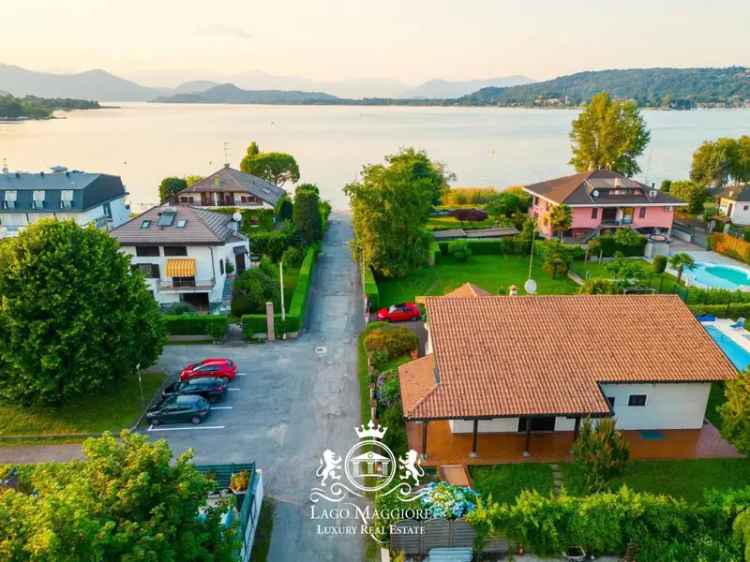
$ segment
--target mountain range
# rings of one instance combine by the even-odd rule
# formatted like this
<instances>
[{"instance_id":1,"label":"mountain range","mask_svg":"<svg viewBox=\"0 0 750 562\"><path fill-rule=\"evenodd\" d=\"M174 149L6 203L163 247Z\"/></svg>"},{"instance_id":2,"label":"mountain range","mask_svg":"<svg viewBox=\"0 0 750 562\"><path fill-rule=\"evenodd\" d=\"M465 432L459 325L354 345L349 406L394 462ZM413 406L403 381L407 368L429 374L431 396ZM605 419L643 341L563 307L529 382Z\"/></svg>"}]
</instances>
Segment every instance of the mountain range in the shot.
<instances>
[{"instance_id":1,"label":"mountain range","mask_svg":"<svg viewBox=\"0 0 750 562\"><path fill-rule=\"evenodd\" d=\"M411 86L397 80L372 78L331 81L316 81L301 77L274 75L256 70L225 76L210 76L204 80L194 80L183 83L173 88L144 86L134 81L119 77L101 69L69 74L61 74L35 71L12 65L0 64L0 89L16 96L33 95L44 97L92 98L101 101L150 101L158 97L202 92L223 84L232 84L241 89L255 91L273 91L318 92L342 98L414 98L441 99L457 97L474 92L485 86L507 86L531 83L531 79L521 76L512 76L481 80L458 81L432 80L417 86Z\"/></svg>"}]
</instances>

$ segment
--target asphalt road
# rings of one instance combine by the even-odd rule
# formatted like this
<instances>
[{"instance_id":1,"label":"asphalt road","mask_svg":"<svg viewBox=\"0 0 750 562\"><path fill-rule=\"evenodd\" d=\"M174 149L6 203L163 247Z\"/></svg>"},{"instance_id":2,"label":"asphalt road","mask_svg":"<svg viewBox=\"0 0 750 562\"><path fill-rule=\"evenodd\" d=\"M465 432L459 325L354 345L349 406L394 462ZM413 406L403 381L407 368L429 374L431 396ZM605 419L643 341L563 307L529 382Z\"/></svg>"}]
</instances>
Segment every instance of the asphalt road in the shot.
<instances>
[{"instance_id":1,"label":"asphalt road","mask_svg":"<svg viewBox=\"0 0 750 562\"><path fill-rule=\"evenodd\" d=\"M191 361L210 356L225 356L235 360L240 375L231 385L227 397L201 426L174 425L151 428L147 433L153 437L166 439L176 454L192 448L197 463L211 464L254 461L263 472L266 494L277 501L269 560L273 562L324 561L359 562L364 557L364 540L359 536L327 536L317 534L317 523L310 519L310 492L317 482L315 475L322 452L326 449L345 452L357 441L353 428L359 424L359 398L356 374L356 337L363 325L361 298L358 277L347 243L352 238L349 216L336 214L326 236L316 272L311 294L307 329L298 340L259 345L233 346L168 346L157 364L172 374Z\"/></svg>"}]
</instances>

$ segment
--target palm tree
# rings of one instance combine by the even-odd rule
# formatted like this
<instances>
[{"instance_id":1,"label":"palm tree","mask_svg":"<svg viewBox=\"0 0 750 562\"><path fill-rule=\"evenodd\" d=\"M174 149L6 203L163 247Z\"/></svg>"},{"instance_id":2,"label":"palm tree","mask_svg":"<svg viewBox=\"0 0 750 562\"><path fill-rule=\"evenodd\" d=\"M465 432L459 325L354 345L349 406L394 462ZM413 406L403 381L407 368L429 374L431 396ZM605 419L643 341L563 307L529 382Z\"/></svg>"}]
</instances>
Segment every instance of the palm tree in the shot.
<instances>
[{"instance_id":1,"label":"palm tree","mask_svg":"<svg viewBox=\"0 0 750 562\"><path fill-rule=\"evenodd\" d=\"M550 220L553 231L559 231L561 242L563 239L563 232L571 227L572 223L572 213L571 209L568 205L562 204L554 207L550 213Z\"/></svg>"},{"instance_id":2,"label":"palm tree","mask_svg":"<svg viewBox=\"0 0 750 562\"><path fill-rule=\"evenodd\" d=\"M689 269L693 269L695 265L695 261L691 256L684 252L680 252L672 256L669 261L670 266L678 272L677 279L680 283L683 272L685 268Z\"/></svg>"}]
</instances>

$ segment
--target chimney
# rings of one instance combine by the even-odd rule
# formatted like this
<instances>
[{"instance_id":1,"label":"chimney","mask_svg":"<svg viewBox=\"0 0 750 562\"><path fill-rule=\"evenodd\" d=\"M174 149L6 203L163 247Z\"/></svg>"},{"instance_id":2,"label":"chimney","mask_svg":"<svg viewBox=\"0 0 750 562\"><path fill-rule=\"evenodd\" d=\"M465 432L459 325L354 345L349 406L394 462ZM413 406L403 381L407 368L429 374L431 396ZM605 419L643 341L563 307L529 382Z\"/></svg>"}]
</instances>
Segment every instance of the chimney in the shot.
<instances>
[{"instance_id":1,"label":"chimney","mask_svg":"<svg viewBox=\"0 0 750 562\"><path fill-rule=\"evenodd\" d=\"M652 182L651 187L648 193L648 197L652 200L656 198L658 193L656 189L655 184L656 183Z\"/></svg>"}]
</instances>

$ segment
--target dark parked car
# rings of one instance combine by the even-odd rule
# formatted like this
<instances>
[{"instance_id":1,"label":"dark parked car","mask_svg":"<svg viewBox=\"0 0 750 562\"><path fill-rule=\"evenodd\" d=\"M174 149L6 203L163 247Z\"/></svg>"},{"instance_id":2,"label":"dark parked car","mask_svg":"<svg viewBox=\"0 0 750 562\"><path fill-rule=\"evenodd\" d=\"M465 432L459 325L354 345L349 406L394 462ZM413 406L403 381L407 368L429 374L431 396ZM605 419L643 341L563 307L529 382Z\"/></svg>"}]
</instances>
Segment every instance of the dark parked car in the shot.
<instances>
[{"instance_id":1,"label":"dark parked car","mask_svg":"<svg viewBox=\"0 0 750 562\"><path fill-rule=\"evenodd\" d=\"M204 398L197 395L175 395L164 399L148 411L146 417L150 424L157 425L164 423L171 423L190 422L194 424L200 424L210 412L210 403Z\"/></svg>"},{"instance_id":2,"label":"dark parked car","mask_svg":"<svg viewBox=\"0 0 750 562\"><path fill-rule=\"evenodd\" d=\"M186 381L176 381L165 388L162 392L162 397L165 398L169 396L180 395L198 395L212 402L221 400L225 395L227 386L225 380L221 378L205 377L189 379Z\"/></svg>"}]
</instances>

